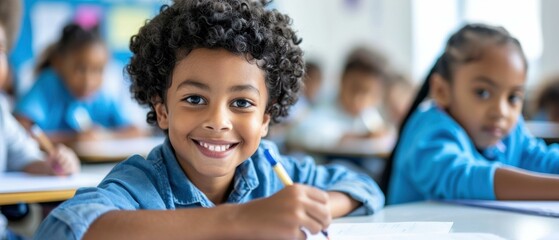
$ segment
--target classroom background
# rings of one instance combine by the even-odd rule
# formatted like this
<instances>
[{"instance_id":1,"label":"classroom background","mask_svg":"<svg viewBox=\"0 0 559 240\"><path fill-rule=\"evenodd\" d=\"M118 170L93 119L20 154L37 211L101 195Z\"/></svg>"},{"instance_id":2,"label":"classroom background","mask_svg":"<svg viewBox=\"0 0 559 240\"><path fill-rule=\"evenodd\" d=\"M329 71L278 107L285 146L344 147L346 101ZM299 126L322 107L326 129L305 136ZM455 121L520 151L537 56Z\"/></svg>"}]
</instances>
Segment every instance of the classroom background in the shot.
<instances>
[{"instance_id":1,"label":"classroom background","mask_svg":"<svg viewBox=\"0 0 559 240\"><path fill-rule=\"evenodd\" d=\"M489 1L477 0L309 0L302 1L275 0L271 6L291 16L295 27L303 39L302 45L307 60L314 60L320 64L324 73L324 83L320 90L320 98L331 98L337 88L338 81L345 55L356 45L367 45L380 50L389 58L393 67L408 76L414 83L419 83L426 74L428 68L439 54L449 34L466 22L475 21L504 26L515 36L519 38L529 59L529 90L533 89L541 79L559 72L559 34L555 29L554 23L559 20L555 10L559 8L559 2L551 0L493 0ZM33 82L32 69L36 57L47 45L55 40L64 24L73 19L78 18L85 22L100 16L104 34L114 57L106 71L107 78L106 85L115 92L121 92L123 81L111 79L123 79L122 69L130 56L128 48L129 39L147 19L155 15L163 3L170 3L168 0L24 0L24 17L19 40L9 59L16 70L16 93L21 93L27 90ZM138 123L143 122L143 113L138 110Z\"/></svg>"}]
</instances>

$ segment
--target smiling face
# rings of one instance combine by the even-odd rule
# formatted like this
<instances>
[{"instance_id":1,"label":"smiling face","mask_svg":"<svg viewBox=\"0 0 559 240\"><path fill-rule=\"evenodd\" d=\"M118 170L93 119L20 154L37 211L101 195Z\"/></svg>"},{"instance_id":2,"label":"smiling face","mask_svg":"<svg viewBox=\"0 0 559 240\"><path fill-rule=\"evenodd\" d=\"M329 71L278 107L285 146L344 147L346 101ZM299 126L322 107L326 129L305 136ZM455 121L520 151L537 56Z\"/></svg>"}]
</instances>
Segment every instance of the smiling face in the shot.
<instances>
[{"instance_id":1,"label":"smiling face","mask_svg":"<svg viewBox=\"0 0 559 240\"><path fill-rule=\"evenodd\" d=\"M450 85L444 80L446 86L442 88L445 92L443 97L438 99L438 104L445 108L449 113L466 131L477 147L482 149L494 145L510 133L511 129L515 126L521 113L524 95L524 87L526 71L523 59L517 48L509 44L486 48L481 59L458 66L453 75L453 79Z\"/></svg>"},{"instance_id":2,"label":"smiling face","mask_svg":"<svg viewBox=\"0 0 559 240\"><path fill-rule=\"evenodd\" d=\"M193 182L210 182L218 178L231 180L237 166L250 157L257 149L261 139L267 133L270 116L265 111L268 98L264 72L256 65L247 61L244 57L235 55L225 50L212 50L203 48L194 50L176 64L172 74L171 85L167 91L165 103L159 103L155 105L158 124L162 129L167 129L170 141L175 151L176 157L184 171Z\"/></svg>"}]
</instances>

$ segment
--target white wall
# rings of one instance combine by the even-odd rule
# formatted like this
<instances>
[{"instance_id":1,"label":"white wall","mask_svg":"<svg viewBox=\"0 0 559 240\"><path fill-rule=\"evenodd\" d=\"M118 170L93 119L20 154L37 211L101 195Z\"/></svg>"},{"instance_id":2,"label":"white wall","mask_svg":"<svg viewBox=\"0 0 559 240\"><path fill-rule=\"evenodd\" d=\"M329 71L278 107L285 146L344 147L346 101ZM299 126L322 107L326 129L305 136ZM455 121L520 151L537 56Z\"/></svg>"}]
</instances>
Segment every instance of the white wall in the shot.
<instances>
[{"instance_id":1,"label":"white wall","mask_svg":"<svg viewBox=\"0 0 559 240\"><path fill-rule=\"evenodd\" d=\"M289 0L274 1L278 10L289 15L293 20L293 25L303 39L302 47L306 55L306 59L316 60L322 65L326 83L322 90L323 95L330 95L334 94L338 84L340 72L347 53L357 44L365 44L375 47L379 47L393 62L396 67L406 73L411 72L411 19L410 0L305 0L301 1Z\"/></svg>"},{"instance_id":2,"label":"white wall","mask_svg":"<svg viewBox=\"0 0 559 240\"><path fill-rule=\"evenodd\" d=\"M559 15L557 12L559 9L559 1L553 0L541 0L542 25L543 41L543 48L542 57L540 62L539 67L540 76L545 76L554 73L559 73L559 30L558 26L559 20Z\"/></svg>"},{"instance_id":3,"label":"white wall","mask_svg":"<svg viewBox=\"0 0 559 240\"><path fill-rule=\"evenodd\" d=\"M346 53L356 44L369 44L374 47L380 47L391 60L396 68L411 76L417 82L422 81L424 76L443 47L449 35L440 33L455 30L461 21L452 16L462 14L456 12L460 6L461 0L450 1L446 0L275 0L275 5L280 11L292 17L295 28L303 39L302 47L306 54L307 59L319 60L325 72L326 86L322 89L324 94L334 94L337 87L340 72ZM548 75L559 72L559 30L557 26L559 19L559 0L541 0L541 5L543 44L543 50L541 58L530 65L529 89L537 85L539 80ZM427 47L414 45L434 36L431 34L438 34L437 41L432 41ZM438 8L447 7L446 11L430 9L421 10L421 6L432 5L437 2ZM347 2L356 4L356 8L348 7Z\"/></svg>"}]
</instances>

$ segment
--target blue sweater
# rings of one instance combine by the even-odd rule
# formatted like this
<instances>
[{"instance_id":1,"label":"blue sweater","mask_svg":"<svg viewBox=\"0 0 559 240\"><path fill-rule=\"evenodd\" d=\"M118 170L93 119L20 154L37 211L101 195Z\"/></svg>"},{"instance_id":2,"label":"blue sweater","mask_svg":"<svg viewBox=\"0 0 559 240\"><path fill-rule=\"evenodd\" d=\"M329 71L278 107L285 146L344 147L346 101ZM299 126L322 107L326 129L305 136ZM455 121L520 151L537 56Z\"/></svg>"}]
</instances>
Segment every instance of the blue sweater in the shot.
<instances>
[{"instance_id":1,"label":"blue sweater","mask_svg":"<svg viewBox=\"0 0 559 240\"><path fill-rule=\"evenodd\" d=\"M399 145L395 151L393 171L390 181L388 200L389 204L394 204L433 199L495 199L494 186L494 172L500 166L506 165L537 172L546 173L559 173L559 145L552 145L548 146L541 140L534 138L525 127L524 120L520 117L517 124L506 137L494 146L479 151L462 127L450 116L444 111L435 106L433 102L428 101L419 106L415 113L411 116L402 133Z\"/></svg>"}]
</instances>

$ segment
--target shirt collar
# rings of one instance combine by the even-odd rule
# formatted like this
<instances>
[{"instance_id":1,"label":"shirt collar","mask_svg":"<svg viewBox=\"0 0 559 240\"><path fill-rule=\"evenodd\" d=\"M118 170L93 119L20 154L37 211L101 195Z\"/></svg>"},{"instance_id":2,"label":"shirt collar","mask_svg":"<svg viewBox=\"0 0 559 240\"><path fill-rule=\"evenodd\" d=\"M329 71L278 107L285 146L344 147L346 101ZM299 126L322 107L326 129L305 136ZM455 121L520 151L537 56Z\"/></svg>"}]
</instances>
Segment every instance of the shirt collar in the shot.
<instances>
[{"instance_id":1,"label":"shirt collar","mask_svg":"<svg viewBox=\"0 0 559 240\"><path fill-rule=\"evenodd\" d=\"M169 181L171 192L175 205L211 207L216 205L208 199L206 195L197 188L190 180L183 171L177 160L168 136L162 146L162 153L163 161L167 170L168 181ZM251 157L242 163L236 168L233 183L233 188L228 198L227 202L239 202L247 195L259 185L257 174Z\"/></svg>"}]
</instances>

